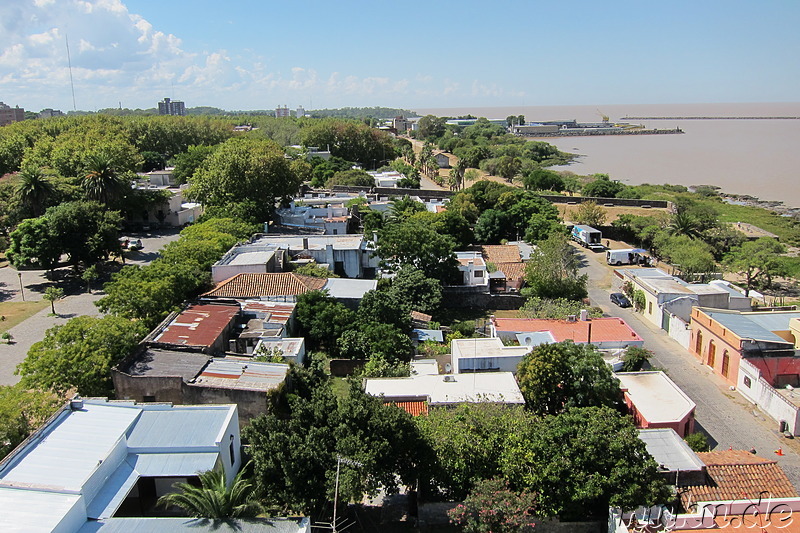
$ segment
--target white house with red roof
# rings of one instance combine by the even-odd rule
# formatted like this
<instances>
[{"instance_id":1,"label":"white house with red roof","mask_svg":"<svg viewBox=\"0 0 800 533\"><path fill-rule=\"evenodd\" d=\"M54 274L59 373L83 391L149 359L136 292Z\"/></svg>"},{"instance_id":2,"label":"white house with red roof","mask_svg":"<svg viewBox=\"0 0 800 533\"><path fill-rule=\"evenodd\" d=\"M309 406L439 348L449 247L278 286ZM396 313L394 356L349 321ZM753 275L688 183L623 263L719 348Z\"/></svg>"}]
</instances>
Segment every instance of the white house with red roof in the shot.
<instances>
[{"instance_id":1,"label":"white house with red roof","mask_svg":"<svg viewBox=\"0 0 800 533\"><path fill-rule=\"evenodd\" d=\"M592 344L599 349L621 349L631 346L642 346L644 341L623 319L615 317L558 320L548 319L513 318L504 318L492 317L490 325L492 337L498 337L503 340L518 340L522 346L534 346L548 342L559 342L570 340L577 344Z\"/></svg>"}]
</instances>

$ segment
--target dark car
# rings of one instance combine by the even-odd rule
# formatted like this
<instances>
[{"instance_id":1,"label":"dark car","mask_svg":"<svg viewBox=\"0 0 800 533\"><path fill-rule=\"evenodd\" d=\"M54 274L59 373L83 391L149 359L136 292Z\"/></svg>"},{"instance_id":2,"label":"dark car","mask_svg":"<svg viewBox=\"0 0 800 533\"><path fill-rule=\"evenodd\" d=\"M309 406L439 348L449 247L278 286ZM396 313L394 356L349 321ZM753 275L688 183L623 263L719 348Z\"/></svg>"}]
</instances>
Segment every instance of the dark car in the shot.
<instances>
[{"instance_id":1,"label":"dark car","mask_svg":"<svg viewBox=\"0 0 800 533\"><path fill-rule=\"evenodd\" d=\"M631 303L629 299L622 293L612 293L610 296L611 303L612 302L620 307L624 308L631 307Z\"/></svg>"}]
</instances>

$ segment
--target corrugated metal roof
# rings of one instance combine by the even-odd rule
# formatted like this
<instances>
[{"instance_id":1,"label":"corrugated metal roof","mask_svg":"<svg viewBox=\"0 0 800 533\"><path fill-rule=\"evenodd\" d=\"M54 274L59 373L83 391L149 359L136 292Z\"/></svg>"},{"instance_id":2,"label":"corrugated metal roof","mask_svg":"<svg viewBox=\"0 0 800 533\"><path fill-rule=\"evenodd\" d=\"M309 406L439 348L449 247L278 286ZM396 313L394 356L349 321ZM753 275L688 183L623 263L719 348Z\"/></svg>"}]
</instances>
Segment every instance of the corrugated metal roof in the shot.
<instances>
[{"instance_id":1,"label":"corrugated metal roof","mask_svg":"<svg viewBox=\"0 0 800 533\"><path fill-rule=\"evenodd\" d=\"M329 278L323 288L328 290L331 297L335 298L358 299L362 298L366 292L377 289L377 280L348 279L346 278Z\"/></svg>"},{"instance_id":2,"label":"corrugated metal roof","mask_svg":"<svg viewBox=\"0 0 800 533\"><path fill-rule=\"evenodd\" d=\"M224 359L214 359L195 380L195 385L222 388L265 391L273 389L283 383L288 373L289 364L260 362L242 358L238 359L229 357Z\"/></svg>"},{"instance_id":3,"label":"corrugated metal roof","mask_svg":"<svg viewBox=\"0 0 800 533\"><path fill-rule=\"evenodd\" d=\"M709 309L703 309L704 313L724 327L743 339L751 339L786 344L790 344L786 340L773 333L773 329L767 327L778 325L777 329L788 329L789 318L782 318L783 327L779 327L781 322L775 320L775 317L766 317L755 315L725 312L715 312ZM799 312L796 316L800 316ZM788 315L781 315L785 317Z\"/></svg>"},{"instance_id":4,"label":"corrugated metal roof","mask_svg":"<svg viewBox=\"0 0 800 533\"><path fill-rule=\"evenodd\" d=\"M681 471L685 472L702 470L704 466L703 462L698 456L677 434L673 429L643 429L638 431L639 438L644 442L648 452L659 465L663 465L667 470L672 472Z\"/></svg>"},{"instance_id":5,"label":"corrugated metal roof","mask_svg":"<svg viewBox=\"0 0 800 533\"><path fill-rule=\"evenodd\" d=\"M73 507L82 505L80 495L37 491L0 488L0 530L4 533L51 533L58 525L64 516L68 514ZM30 518L36 516L36 521Z\"/></svg>"},{"instance_id":6,"label":"corrugated metal roof","mask_svg":"<svg viewBox=\"0 0 800 533\"><path fill-rule=\"evenodd\" d=\"M238 314L240 310L238 305L199 304L191 305L180 314L156 336L155 341L166 344L210 347L215 343Z\"/></svg>"},{"instance_id":7,"label":"corrugated metal roof","mask_svg":"<svg viewBox=\"0 0 800 533\"><path fill-rule=\"evenodd\" d=\"M166 410L147 410L142 412L140 417L128 436L128 448L133 451L144 451L148 449L159 448L186 449L216 446L218 436L230 412L230 406L221 406L217 409L207 406L200 408L191 408L176 406Z\"/></svg>"},{"instance_id":8,"label":"corrugated metal roof","mask_svg":"<svg viewBox=\"0 0 800 533\"><path fill-rule=\"evenodd\" d=\"M69 411L57 422L47 428L39 441L34 444L0 473L0 484L5 485L44 486L66 490L80 491L84 483L101 462L105 460L115 445L142 413L141 409L85 403L83 410Z\"/></svg>"},{"instance_id":9,"label":"corrugated metal roof","mask_svg":"<svg viewBox=\"0 0 800 533\"><path fill-rule=\"evenodd\" d=\"M129 454L126 462L142 476L151 477L161 477L186 476L213 469L220 454L213 453L173 453Z\"/></svg>"}]
</instances>

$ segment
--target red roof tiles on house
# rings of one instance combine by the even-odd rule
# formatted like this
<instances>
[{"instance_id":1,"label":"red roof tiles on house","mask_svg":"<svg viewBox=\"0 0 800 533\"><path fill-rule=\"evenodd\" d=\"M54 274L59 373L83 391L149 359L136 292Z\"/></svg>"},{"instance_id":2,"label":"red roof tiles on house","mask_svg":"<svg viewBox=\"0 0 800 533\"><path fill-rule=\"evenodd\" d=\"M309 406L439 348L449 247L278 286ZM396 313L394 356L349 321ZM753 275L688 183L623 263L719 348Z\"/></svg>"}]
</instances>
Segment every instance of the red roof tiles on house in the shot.
<instances>
[{"instance_id":1,"label":"red roof tiles on house","mask_svg":"<svg viewBox=\"0 0 800 533\"><path fill-rule=\"evenodd\" d=\"M521 263L521 257L519 247L515 245L486 245L481 247L482 254L487 262L498 263Z\"/></svg>"},{"instance_id":2,"label":"red roof tiles on house","mask_svg":"<svg viewBox=\"0 0 800 533\"><path fill-rule=\"evenodd\" d=\"M549 331L557 342L571 340L576 343L589 343L589 324L591 324L591 342L633 341L643 341L630 326L622 319L614 317L607 318L595 318L588 321L579 321L571 322L564 320L496 318L494 318L497 331L528 333L543 331Z\"/></svg>"},{"instance_id":3,"label":"red roof tiles on house","mask_svg":"<svg viewBox=\"0 0 800 533\"><path fill-rule=\"evenodd\" d=\"M219 283L214 289L203 295L209 297L244 299L271 296L296 296L312 290L321 290L326 283L327 279L295 274L291 272L283 273L241 273Z\"/></svg>"},{"instance_id":4,"label":"red roof tiles on house","mask_svg":"<svg viewBox=\"0 0 800 533\"><path fill-rule=\"evenodd\" d=\"M526 264L522 262L497 262L499 263L494 263L498 270L503 272L506 276L506 280L510 282L524 279L525 275L525 268Z\"/></svg>"},{"instance_id":5,"label":"red roof tiles on house","mask_svg":"<svg viewBox=\"0 0 800 533\"><path fill-rule=\"evenodd\" d=\"M684 508L689 509L698 502L752 499L757 499L761 496L768 498L784 498L797 497L798 495L785 473L775 461L756 456L743 450L730 450L726 451L701 452L696 455L707 465L709 484L685 487L681 489L681 498Z\"/></svg>"},{"instance_id":6,"label":"red roof tiles on house","mask_svg":"<svg viewBox=\"0 0 800 533\"><path fill-rule=\"evenodd\" d=\"M409 413L410 415L415 416L428 415L428 406L427 402L423 401L410 401L408 402L392 402L393 404Z\"/></svg>"}]
</instances>

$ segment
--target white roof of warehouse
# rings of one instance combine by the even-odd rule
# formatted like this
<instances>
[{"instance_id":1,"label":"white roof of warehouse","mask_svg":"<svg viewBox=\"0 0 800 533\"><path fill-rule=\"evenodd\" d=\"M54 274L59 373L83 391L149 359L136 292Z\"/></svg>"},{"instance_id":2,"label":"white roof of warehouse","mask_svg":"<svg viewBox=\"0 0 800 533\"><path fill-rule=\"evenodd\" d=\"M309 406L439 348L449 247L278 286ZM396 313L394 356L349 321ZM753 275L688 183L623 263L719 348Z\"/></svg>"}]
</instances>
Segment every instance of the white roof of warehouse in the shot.
<instances>
[{"instance_id":1,"label":"white roof of warehouse","mask_svg":"<svg viewBox=\"0 0 800 533\"><path fill-rule=\"evenodd\" d=\"M697 406L663 371L643 371L641 372L622 372L614 375L620 380L620 388L627 393L636 408L649 423L680 421Z\"/></svg>"},{"instance_id":2,"label":"white roof of warehouse","mask_svg":"<svg viewBox=\"0 0 800 533\"><path fill-rule=\"evenodd\" d=\"M429 404L481 403L485 402L515 404L524 404L524 398L512 373L508 372L435 375L419 375L401 378L373 378L365 380L365 390L368 394L389 399L426 398Z\"/></svg>"}]
</instances>

